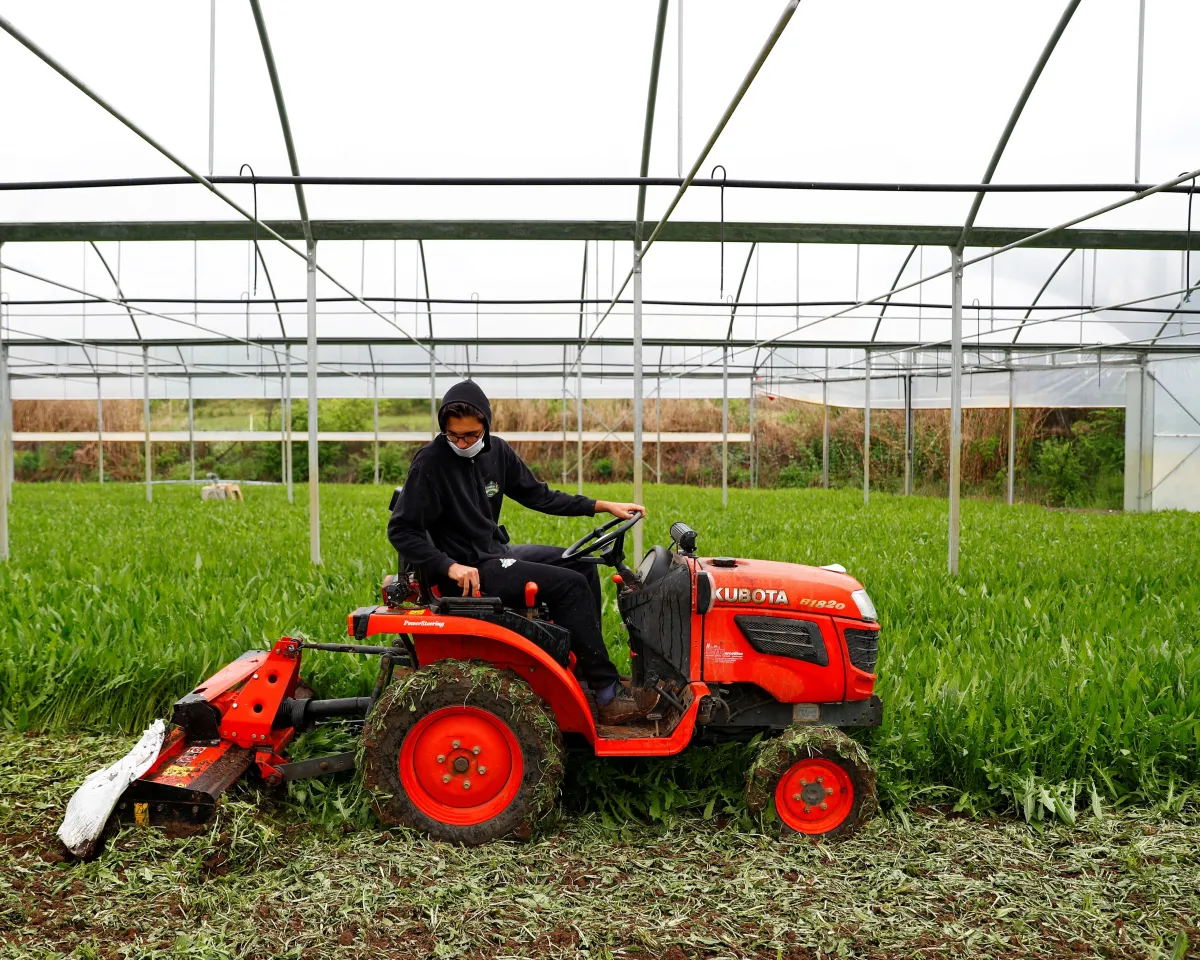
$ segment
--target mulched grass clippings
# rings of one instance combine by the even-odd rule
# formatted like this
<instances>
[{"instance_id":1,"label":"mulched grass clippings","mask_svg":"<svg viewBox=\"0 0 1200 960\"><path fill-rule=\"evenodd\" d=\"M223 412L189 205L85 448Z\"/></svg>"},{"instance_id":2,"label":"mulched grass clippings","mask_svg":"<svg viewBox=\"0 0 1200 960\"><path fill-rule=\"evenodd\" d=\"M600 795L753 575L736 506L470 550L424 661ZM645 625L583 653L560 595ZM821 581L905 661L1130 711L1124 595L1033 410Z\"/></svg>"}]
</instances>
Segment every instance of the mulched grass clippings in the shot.
<instances>
[{"instance_id":1,"label":"mulched grass clippings","mask_svg":"<svg viewBox=\"0 0 1200 960\"><path fill-rule=\"evenodd\" d=\"M132 827L113 837L98 860L84 864L64 860L54 834L67 798L87 772L120 756L132 741L110 736L0 735L0 957L337 957L444 958L557 957L717 958L934 957L1134 957L1179 959L1200 956L1200 810L1143 810L1080 816L1075 826L958 817L920 808L877 817L852 839L833 844L773 840L735 825L684 818L669 826L606 828L597 816L565 818L556 832L533 844L497 843L470 849L439 844L403 830L322 830L292 807L243 785L232 791L208 831L180 841Z\"/></svg>"}]
</instances>

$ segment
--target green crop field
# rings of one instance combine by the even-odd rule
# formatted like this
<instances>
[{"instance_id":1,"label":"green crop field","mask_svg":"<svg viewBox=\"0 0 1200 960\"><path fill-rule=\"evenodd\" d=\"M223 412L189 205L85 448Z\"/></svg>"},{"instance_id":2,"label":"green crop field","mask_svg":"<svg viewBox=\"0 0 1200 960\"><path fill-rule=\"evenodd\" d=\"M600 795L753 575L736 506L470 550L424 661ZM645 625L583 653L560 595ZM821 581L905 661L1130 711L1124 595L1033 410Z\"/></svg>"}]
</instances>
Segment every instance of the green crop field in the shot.
<instances>
[{"instance_id":1,"label":"green crop field","mask_svg":"<svg viewBox=\"0 0 1200 960\"><path fill-rule=\"evenodd\" d=\"M230 658L290 631L337 640L349 609L371 601L393 558L384 536L386 489L323 487L324 568L308 567L305 489L289 507L279 488L248 488L245 504L200 503L195 489L159 488L148 506L139 486L19 485L12 517L14 561L0 568L0 868L0 958L99 957L509 957L802 960L830 957L1128 957L1185 960L1200 942L1200 824L1196 788L1200 750L1200 561L1200 517L1074 513L966 502L961 578L945 574L945 503L876 495L865 510L857 493L808 490L734 491L724 512L717 492L666 486L648 490L648 538L661 541L671 520L684 519L700 532L703 551L816 563L841 562L870 588L884 630L879 688L887 704L883 728L862 736L879 768L885 809L853 839L828 845L778 840L747 817L740 795L751 747L693 748L675 759L624 761L572 759L564 786L565 817L550 822L535 841L459 849L398 829L380 832L352 776L295 783L275 792L245 780L227 794L220 814L202 834L182 840L127 828L94 863L64 863L53 834L67 798L85 774L121 756L149 719ZM367 693L374 663L342 655L307 654L306 675L324 696ZM589 527L586 521L550 519L508 506L505 519L516 539L569 543ZM349 731L323 727L294 744L295 757L348 746ZM610 594L605 625L614 654L625 656ZM629 488L604 487L591 492L625 499Z\"/></svg>"},{"instance_id":2,"label":"green crop field","mask_svg":"<svg viewBox=\"0 0 1200 960\"><path fill-rule=\"evenodd\" d=\"M812 490L733 491L723 512L718 492L667 486L648 490L647 542L664 541L669 523L681 518L700 531L702 551L811 563L841 562L868 587L880 612L883 632L879 688L886 704L884 727L863 736L878 766L885 804L949 803L965 811L1012 810L1032 820L1116 805L1188 801L1200 771L1200 517L1170 513L1147 515L1088 514L970 502L964 505L961 577L945 573L945 503L876 495L865 509L858 494ZM331 486L322 489L324 567L314 571L307 565L306 491L301 487L291 507L279 488L249 488L245 504L201 504L194 488L159 488L148 506L139 486L19 485L12 517L13 562L0 569L0 726L16 730L136 732L190 687L247 648L264 646L286 632L337 640L349 609L371 601L394 560L384 535L387 489ZM736 813L744 748L724 748L667 762L585 763L567 788L611 818L661 819L683 810ZM306 659L308 678L324 696L366 694L373 677L373 662L321 652ZM570 543L588 528L586 520L547 518L508 504L505 519L516 541ZM606 634L616 657L628 661L611 593L606 604ZM630 495L627 487L594 488L611 499Z\"/></svg>"}]
</instances>

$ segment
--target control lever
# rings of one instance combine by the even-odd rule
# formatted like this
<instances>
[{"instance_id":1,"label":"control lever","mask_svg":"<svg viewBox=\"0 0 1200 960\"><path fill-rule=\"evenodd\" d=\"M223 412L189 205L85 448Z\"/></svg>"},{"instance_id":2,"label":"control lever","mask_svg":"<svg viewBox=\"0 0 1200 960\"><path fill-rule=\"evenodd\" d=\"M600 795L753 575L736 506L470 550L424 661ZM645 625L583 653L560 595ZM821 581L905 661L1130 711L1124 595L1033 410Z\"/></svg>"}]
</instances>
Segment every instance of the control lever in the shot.
<instances>
[{"instance_id":1,"label":"control lever","mask_svg":"<svg viewBox=\"0 0 1200 960\"><path fill-rule=\"evenodd\" d=\"M528 619L535 619L536 613L536 598L539 587L536 582L531 581L526 583L524 590L526 607L526 615Z\"/></svg>"}]
</instances>

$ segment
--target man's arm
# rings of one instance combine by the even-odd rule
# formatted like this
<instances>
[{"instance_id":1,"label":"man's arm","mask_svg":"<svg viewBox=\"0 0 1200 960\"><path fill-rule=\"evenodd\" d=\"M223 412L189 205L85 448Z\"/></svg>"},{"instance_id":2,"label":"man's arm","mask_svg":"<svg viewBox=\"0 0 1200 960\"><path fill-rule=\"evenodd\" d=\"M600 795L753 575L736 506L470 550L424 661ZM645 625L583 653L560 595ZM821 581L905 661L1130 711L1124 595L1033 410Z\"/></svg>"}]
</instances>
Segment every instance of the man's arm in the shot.
<instances>
[{"instance_id":1,"label":"man's arm","mask_svg":"<svg viewBox=\"0 0 1200 960\"><path fill-rule=\"evenodd\" d=\"M401 495L389 521L388 528L389 541L407 562L420 566L440 577L447 577L453 561L433 545L428 536L429 527L441 514L441 504L435 484L423 476L426 466L417 459L412 464Z\"/></svg>"},{"instance_id":2,"label":"man's arm","mask_svg":"<svg viewBox=\"0 0 1200 960\"><path fill-rule=\"evenodd\" d=\"M506 443L501 448L505 457L505 494L527 508L548 514L560 516L593 516L597 511L597 501L581 495L573 495L552 489L544 482L538 481L525 463Z\"/></svg>"}]
</instances>

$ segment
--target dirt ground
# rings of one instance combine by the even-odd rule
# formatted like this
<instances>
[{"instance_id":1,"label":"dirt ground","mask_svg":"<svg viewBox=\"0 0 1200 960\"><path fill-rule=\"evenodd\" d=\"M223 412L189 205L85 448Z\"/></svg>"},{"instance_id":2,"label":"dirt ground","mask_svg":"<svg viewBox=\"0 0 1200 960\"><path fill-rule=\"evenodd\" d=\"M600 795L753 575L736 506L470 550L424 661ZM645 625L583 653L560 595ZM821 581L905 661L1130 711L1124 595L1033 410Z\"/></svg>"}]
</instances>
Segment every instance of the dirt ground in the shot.
<instances>
[{"instance_id":1,"label":"dirt ground","mask_svg":"<svg viewBox=\"0 0 1200 960\"><path fill-rule=\"evenodd\" d=\"M565 818L545 838L528 844L500 843L473 849L447 847L401 831L360 830L332 835L286 809L265 805L247 790L234 793L208 831L182 841L131 828L114 837L98 860L82 864L63 859L54 834L67 798L86 773L122 754L129 741L110 737L0 737L0 957L297 957L488 958L509 957L766 958L794 960L823 957L1138 957L1200 957L1200 812L1131 811L1083 819L1074 829L958 818L927 809L879 816L855 838L829 845L773 839L709 821L684 820L669 828L634 826L615 832L592 818Z\"/></svg>"}]
</instances>

